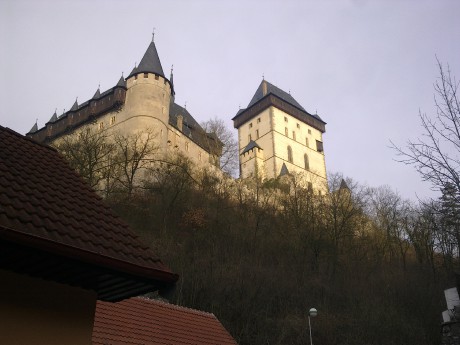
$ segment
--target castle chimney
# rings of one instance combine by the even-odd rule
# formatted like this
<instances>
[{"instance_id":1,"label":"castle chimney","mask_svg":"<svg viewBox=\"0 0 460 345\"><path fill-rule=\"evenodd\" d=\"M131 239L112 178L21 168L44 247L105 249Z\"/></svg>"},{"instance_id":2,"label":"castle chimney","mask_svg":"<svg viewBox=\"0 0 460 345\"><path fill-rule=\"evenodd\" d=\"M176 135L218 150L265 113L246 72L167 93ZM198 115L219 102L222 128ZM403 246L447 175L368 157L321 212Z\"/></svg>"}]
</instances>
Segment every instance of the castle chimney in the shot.
<instances>
[{"instance_id":1,"label":"castle chimney","mask_svg":"<svg viewBox=\"0 0 460 345\"><path fill-rule=\"evenodd\" d=\"M181 115L177 115L177 125L178 129L182 132L183 128L183 116Z\"/></svg>"},{"instance_id":2,"label":"castle chimney","mask_svg":"<svg viewBox=\"0 0 460 345\"><path fill-rule=\"evenodd\" d=\"M265 79L262 83L262 89L263 95L264 97L267 93L267 85Z\"/></svg>"}]
</instances>

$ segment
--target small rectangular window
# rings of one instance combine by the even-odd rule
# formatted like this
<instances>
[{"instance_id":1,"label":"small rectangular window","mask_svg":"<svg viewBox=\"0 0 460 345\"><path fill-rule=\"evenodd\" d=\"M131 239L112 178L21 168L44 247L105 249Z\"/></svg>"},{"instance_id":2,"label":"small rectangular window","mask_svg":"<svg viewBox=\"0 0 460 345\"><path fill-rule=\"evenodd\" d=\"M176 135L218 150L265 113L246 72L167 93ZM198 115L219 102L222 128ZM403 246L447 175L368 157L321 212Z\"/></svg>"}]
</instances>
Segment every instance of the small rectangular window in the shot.
<instances>
[{"instance_id":1,"label":"small rectangular window","mask_svg":"<svg viewBox=\"0 0 460 345\"><path fill-rule=\"evenodd\" d=\"M256 133L256 138L259 139L259 131L257 128Z\"/></svg>"},{"instance_id":2,"label":"small rectangular window","mask_svg":"<svg viewBox=\"0 0 460 345\"><path fill-rule=\"evenodd\" d=\"M285 135L288 136L288 129L289 128L285 127Z\"/></svg>"},{"instance_id":3,"label":"small rectangular window","mask_svg":"<svg viewBox=\"0 0 460 345\"><path fill-rule=\"evenodd\" d=\"M307 136L306 141L306 146L309 147L309 139Z\"/></svg>"},{"instance_id":4,"label":"small rectangular window","mask_svg":"<svg viewBox=\"0 0 460 345\"><path fill-rule=\"evenodd\" d=\"M249 125L249 128L253 128L251 127L253 126L251 122Z\"/></svg>"},{"instance_id":5,"label":"small rectangular window","mask_svg":"<svg viewBox=\"0 0 460 345\"><path fill-rule=\"evenodd\" d=\"M251 134L249 134L248 137L248 141L249 143L252 139Z\"/></svg>"},{"instance_id":6,"label":"small rectangular window","mask_svg":"<svg viewBox=\"0 0 460 345\"><path fill-rule=\"evenodd\" d=\"M301 124L297 123L297 128L300 129L300 125Z\"/></svg>"},{"instance_id":7,"label":"small rectangular window","mask_svg":"<svg viewBox=\"0 0 460 345\"><path fill-rule=\"evenodd\" d=\"M113 125L115 123L116 119L115 115L114 117L113 115L110 119L110 124Z\"/></svg>"},{"instance_id":8,"label":"small rectangular window","mask_svg":"<svg viewBox=\"0 0 460 345\"><path fill-rule=\"evenodd\" d=\"M135 76L135 80L137 80L137 73Z\"/></svg>"},{"instance_id":9,"label":"small rectangular window","mask_svg":"<svg viewBox=\"0 0 460 345\"><path fill-rule=\"evenodd\" d=\"M144 73L144 78L148 78L148 73Z\"/></svg>"},{"instance_id":10,"label":"small rectangular window","mask_svg":"<svg viewBox=\"0 0 460 345\"><path fill-rule=\"evenodd\" d=\"M323 143L320 141L316 140L317 151L319 152L323 152Z\"/></svg>"},{"instance_id":11,"label":"small rectangular window","mask_svg":"<svg viewBox=\"0 0 460 345\"><path fill-rule=\"evenodd\" d=\"M308 130L308 134L311 134L311 130L309 128Z\"/></svg>"},{"instance_id":12,"label":"small rectangular window","mask_svg":"<svg viewBox=\"0 0 460 345\"><path fill-rule=\"evenodd\" d=\"M155 75L155 80L159 80L159 75Z\"/></svg>"},{"instance_id":13,"label":"small rectangular window","mask_svg":"<svg viewBox=\"0 0 460 345\"><path fill-rule=\"evenodd\" d=\"M295 141L296 139L296 135L295 131L292 131L292 136Z\"/></svg>"},{"instance_id":14,"label":"small rectangular window","mask_svg":"<svg viewBox=\"0 0 460 345\"><path fill-rule=\"evenodd\" d=\"M287 122L288 122L288 118L286 117L284 117L284 121Z\"/></svg>"},{"instance_id":15,"label":"small rectangular window","mask_svg":"<svg viewBox=\"0 0 460 345\"><path fill-rule=\"evenodd\" d=\"M259 123L261 122L261 118L259 117L257 120L258 124Z\"/></svg>"},{"instance_id":16,"label":"small rectangular window","mask_svg":"<svg viewBox=\"0 0 460 345\"><path fill-rule=\"evenodd\" d=\"M102 122L101 121L98 125L98 129L101 130L104 128L104 123Z\"/></svg>"}]
</instances>

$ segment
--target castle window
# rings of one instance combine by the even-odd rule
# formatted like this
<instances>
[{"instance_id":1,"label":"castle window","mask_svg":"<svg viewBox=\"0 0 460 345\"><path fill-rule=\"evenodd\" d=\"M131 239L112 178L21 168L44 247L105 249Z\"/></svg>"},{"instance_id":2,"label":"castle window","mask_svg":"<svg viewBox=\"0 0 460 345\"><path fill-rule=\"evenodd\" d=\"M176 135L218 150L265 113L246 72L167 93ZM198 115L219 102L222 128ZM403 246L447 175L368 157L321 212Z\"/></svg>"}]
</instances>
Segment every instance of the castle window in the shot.
<instances>
[{"instance_id":1,"label":"castle window","mask_svg":"<svg viewBox=\"0 0 460 345\"><path fill-rule=\"evenodd\" d=\"M306 137L306 146L309 147L309 139L310 138Z\"/></svg>"},{"instance_id":2,"label":"castle window","mask_svg":"<svg viewBox=\"0 0 460 345\"><path fill-rule=\"evenodd\" d=\"M323 143L320 141L316 140L317 151L319 152L323 152Z\"/></svg>"},{"instance_id":3,"label":"castle window","mask_svg":"<svg viewBox=\"0 0 460 345\"><path fill-rule=\"evenodd\" d=\"M249 128L253 128L251 127L253 126L251 122L249 125Z\"/></svg>"},{"instance_id":4,"label":"castle window","mask_svg":"<svg viewBox=\"0 0 460 345\"><path fill-rule=\"evenodd\" d=\"M308 182L308 189L311 193L313 191L313 187L312 182Z\"/></svg>"},{"instance_id":5,"label":"castle window","mask_svg":"<svg viewBox=\"0 0 460 345\"><path fill-rule=\"evenodd\" d=\"M112 116L110 119L110 124L113 125L114 124L116 120L116 116Z\"/></svg>"},{"instance_id":6,"label":"castle window","mask_svg":"<svg viewBox=\"0 0 460 345\"><path fill-rule=\"evenodd\" d=\"M288 146L287 149L288 156L288 160L291 164L293 161L292 149L291 146Z\"/></svg>"},{"instance_id":7,"label":"castle window","mask_svg":"<svg viewBox=\"0 0 460 345\"><path fill-rule=\"evenodd\" d=\"M104 123L102 122L101 121L98 125L98 129L101 130L104 128Z\"/></svg>"},{"instance_id":8,"label":"castle window","mask_svg":"<svg viewBox=\"0 0 460 345\"><path fill-rule=\"evenodd\" d=\"M185 144L185 149L188 153L189 149L189 144L187 141Z\"/></svg>"},{"instance_id":9,"label":"castle window","mask_svg":"<svg viewBox=\"0 0 460 345\"><path fill-rule=\"evenodd\" d=\"M257 128L256 133L256 138L259 139L259 131Z\"/></svg>"},{"instance_id":10,"label":"castle window","mask_svg":"<svg viewBox=\"0 0 460 345\"><path fill-rule=\"evenodd\" d=\"M292 131L292 136L295 141L296 139L296 135L295 131Z\"/></svg>"},{"instance_id":11,"label":"castle window","mask_svg":"<svg viewBox=\"0 0 460 345\"><path fill-rule=\"evenodd\" d=\"M309 158L307 154L304 154L304 160L305 170L310 170L309 163Z\"/></svg>"},{"instance_id":12,"label":"castle window","mask_svg":"<svg viewBox=\"0 0 460 345\"><path fill-rule=\"evenodd\" d=\"M198 158L201 163L202 158L202 154L203 153L199 152Z\"/></svg>"},{"instance_id":13,"label":"castle window","mask_svg":"<svg viewBox=\"0 0 460 345\"><path fill-rule=\"evenodd\" d=\"M311 130L309 128L308 130L308 134L311 134Z\"/></svg>"},{"instance_id":14,"label":"castle window","mask_svg":"<svg viewBox=\"0 0 460 345\"><path fill-rule=\"evenodd\" d=\"M135 76L135 80L137 80L137 73Z\"/></svg>"},{"instance_id":15,"label":"castle window","mask_svg":"<svg viewBox=\"0 0 460 345\"><path fill-rule=\"evenodd\" d=\"M288 118L286 117L284 117L284 121L287 122L288 122Z\"/></svg>"},{"instance_id":16,"label":"castle window","mask_svg":"<svg viewBox=\"0 0 460 345\"><path fill-rule=\"evenodd\" d=\"M259 117L257 120L258 124L259 123L261 122L261 118Z\"/></svg>"},{"instance_id":17,"label":"castle window","mask_svg":"<svg viewBox=\"0 0 460 345\"><path fill-rule=\"evenodd\" d=\"M248 137L248 141L249 143L252 139L251 134L249 134Z\"/></svg>"},{"instance_id":18,"label":"castle window","mask_svg":"<svg viewBox=\"0 0 460 345\"><path fill-rule=\"evenodd\" d=\"M285 127L285 135L288 136L288 129L289 128Z\"/></svg>"},{"instance_id":19,"label":"castle window","mask_svg":"<svg viewBox=\"0 0 460 345\"><path fill-rule=\"evenodd\" d=\"M300 129L300 125L301 124L297 123L297 128Z\"/></svg>"},{"instance_id":20,"label":"castle window","mask_svg":"<svg viewBox=\"0 0 460 345\"><path fill-rule=\"evenodd\" d=\"M144 73L143 76L144 74L144 78L148 78L148 73Z\"/></svg>"},{"instance_id":21,"label":"castle window","mask_svg":"<svg viewBox=\"0 0 460 345\"><path fill-rule=\"evenodd\" d=\"M155 80L159 80L159 75L155 75Z\"/></svg>"}]
</instances>

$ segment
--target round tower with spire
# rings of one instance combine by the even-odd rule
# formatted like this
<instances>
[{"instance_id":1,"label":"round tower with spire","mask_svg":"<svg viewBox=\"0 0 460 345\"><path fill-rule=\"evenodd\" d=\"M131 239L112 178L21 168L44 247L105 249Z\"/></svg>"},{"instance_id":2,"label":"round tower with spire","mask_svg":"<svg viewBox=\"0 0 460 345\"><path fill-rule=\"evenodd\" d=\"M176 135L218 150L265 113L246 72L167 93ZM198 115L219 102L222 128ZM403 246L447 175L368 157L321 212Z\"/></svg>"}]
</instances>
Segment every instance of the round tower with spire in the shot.
<instances>
[{"instance_id":1,"label":"round tower with spire","mask_svg":"<svg viewBox=\"0 0 460 345\"><path fill-rule=\"evenodd\" d=\"M162 129L166 130L169 119L169 112L171 97L173 94L173 87L171 81L165 77L153 38L139 64L135 67L126 79L127 94L124 108L125 124L125 129L130 130L137 130L145 128L154 127L161 135Z\"/></svg>"}]
</instances>

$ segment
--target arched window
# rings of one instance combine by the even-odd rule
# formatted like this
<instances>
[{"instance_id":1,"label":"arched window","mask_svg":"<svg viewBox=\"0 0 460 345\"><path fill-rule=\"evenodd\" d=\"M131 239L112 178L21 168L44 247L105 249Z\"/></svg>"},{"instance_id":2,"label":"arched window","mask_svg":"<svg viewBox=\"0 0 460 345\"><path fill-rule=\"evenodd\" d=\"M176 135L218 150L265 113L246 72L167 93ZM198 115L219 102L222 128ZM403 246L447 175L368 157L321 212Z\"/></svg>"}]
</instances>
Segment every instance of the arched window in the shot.
<instances>
[{"instance_id":1,"label":"arched window","mask_svg":"<svg viewBox=\"0 0 460 345\"><path fill-rule=\"evenodd\" d=\"M291 146L288 146L287 148L288 156L288 160L291 164L293 161L292 149Z\"/></svg>"},{"instance_id":2,"label":"arched window","mask_svg":"<svg viewBox=\"0 0 460 345\"><path fill-rule=\"evenodd\" d=\"M309 158L307 154L304 154L304 161L305 169L307 170L311 169L309 167Z\"/></svg>"}]
</instances>

